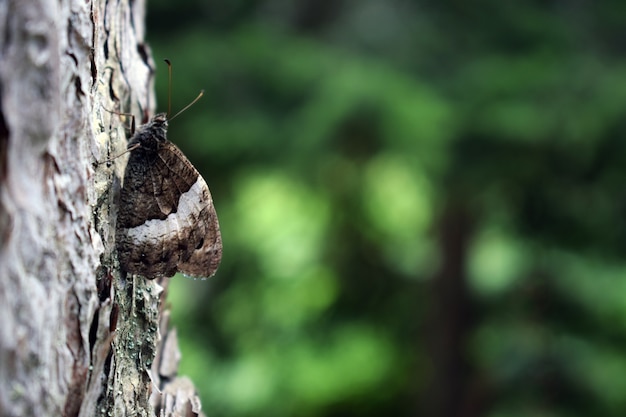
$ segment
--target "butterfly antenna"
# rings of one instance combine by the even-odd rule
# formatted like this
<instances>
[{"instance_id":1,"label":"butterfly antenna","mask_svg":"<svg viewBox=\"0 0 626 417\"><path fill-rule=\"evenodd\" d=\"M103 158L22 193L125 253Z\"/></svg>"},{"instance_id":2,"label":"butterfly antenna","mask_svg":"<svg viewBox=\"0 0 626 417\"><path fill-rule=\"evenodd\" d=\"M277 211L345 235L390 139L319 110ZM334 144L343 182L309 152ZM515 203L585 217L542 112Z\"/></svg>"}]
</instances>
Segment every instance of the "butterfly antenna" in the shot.
<instances>
[{"instance_id":1,"label":"butterfly antenna","mask_svg":"<svg viewBox=\"0 0 626 417\"><path fill-rule=\"evenodd\" d=\"M178 116L194 104L203 96L204 92L204 90L201 90L198 96L191 102L181 110L177 112L174 116L171 117L167 120L170 121L174 119L174 118Z\"/></svg>"},{"instance_id":2,"label":"butterfly antenna","mask_svg":"<svg viewBox=\"0 0 626 417\"><path fill-rule=\"evenodd\" d=\"M171 113L171 100L172 80L172 67L171 62L168 58L164 60L168 66L168 110L167 115L169 119L169 117Z\"/></svg>"},{"instance_id":3,"label":"butterfly antenna","mask_svg":"<svg viewBox=\"0 0 626 417\"><path fill-rule=\"evenodd\" d=\"M176 113L175 115L170 117L171 113L171 100L172 78L172 67L171 62L168 58L164 60L168 66L168 110L167 114L169 122L182 113L198 101L204 94L204 90L201 90L198 96L190 103L181 110Z\"/></svg>"}]
</instances>

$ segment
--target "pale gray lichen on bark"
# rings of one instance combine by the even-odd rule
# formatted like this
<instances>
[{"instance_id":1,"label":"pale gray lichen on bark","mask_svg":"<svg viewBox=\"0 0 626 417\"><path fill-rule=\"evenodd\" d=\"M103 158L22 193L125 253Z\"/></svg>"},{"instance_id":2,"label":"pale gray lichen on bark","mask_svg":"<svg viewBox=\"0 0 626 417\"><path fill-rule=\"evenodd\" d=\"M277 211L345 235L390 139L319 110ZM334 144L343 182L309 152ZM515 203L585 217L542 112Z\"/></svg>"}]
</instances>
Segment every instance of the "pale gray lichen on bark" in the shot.
<instances>
[{"instance_id":1,"label":"pale gray lichen on bark","mask_svg":"<svg viewBox=\"0 0 626 417\"><path fill-rule=\"evenodd\" d=\"M174 342L159 349L159 299L167 282L158 283L120 274L115 259L115 197L126 159L120 158L109 164L103 162L125 148L124 120L112 111L131 112L139 117L153 110L153 65L144 38L144 1L8 0L0 3L0 318L0 416L196 415L200 407L192 385L177 378L172 364L166 365L167 379L159 376L162 361L178 352ZM167 341L167 324L161 323L161 332ZM164 383L177 386L173 395Z\"/></svg>"}]
</instances>

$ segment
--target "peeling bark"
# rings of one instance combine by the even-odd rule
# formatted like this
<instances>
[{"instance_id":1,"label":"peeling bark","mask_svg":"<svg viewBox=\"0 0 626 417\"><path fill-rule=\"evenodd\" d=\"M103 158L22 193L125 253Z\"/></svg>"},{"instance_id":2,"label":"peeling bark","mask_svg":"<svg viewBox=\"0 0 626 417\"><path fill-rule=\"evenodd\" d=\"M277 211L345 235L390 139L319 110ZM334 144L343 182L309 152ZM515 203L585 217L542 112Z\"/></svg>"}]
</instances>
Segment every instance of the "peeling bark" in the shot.
<instances>
[{"instance_id":1,"label":"peeling bark","mask_svg":"<svg viewBox=\"0 0 626 417\"><path fill-rule=\"evenodd\" d=\"M144 42L144 1L8 0L0 3L0 318L0 416L94 416L198 415L201 409L192 384L176 377L178 352L175 333L167 331L168 314L158 310L168 281L154 282L120 274L115 253L115 231L116 201L126 158L105 161L123 151L126 143L125 120L110 111L133 113L141 120L154 111L153 79L154 67L149 49Z\"/></svg>"}]
</instances>

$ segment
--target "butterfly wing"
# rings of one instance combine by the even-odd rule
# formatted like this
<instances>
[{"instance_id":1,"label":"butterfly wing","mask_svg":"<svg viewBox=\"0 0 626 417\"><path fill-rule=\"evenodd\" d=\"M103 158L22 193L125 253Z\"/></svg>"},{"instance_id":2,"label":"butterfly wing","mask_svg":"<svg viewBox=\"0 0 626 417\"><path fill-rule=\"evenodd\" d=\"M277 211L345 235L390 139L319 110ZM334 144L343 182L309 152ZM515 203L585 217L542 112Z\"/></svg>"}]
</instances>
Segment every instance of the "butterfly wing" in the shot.
<instances>
[{"instance_id":1,"label":"butterfly wing","mask_svg":"<svg viewBox=\"0 0 626 417\"><path fill-rule=\"evenodd\" d=\"M168 140L160 145L157 153L148 154L141 152L132 152L126 170L120 201L120 212L117 230L118 250L121 267L128 272L142 275L150 279L173 275L178 271L191 276L208 277L214 275L221 258L221 239L217 217L208 187L197 171L177 147Z\"/></svg>"},{"instance_id":2,"label":"butterfly wing","mask_svg":"<svg viewBox=\"0 0 626 417\"><path fill-rule=\"evenodd\" d=\"M178 270L186 275L194 277L209 277L214 275L220 263L222 254L222 241L217 216L208 187L202 177L198 174L198 179L192 188L194 192L181 196L181 206L185 198L191 200L184 204L194 208L201 214L195 218L189 215L188 218L195 221L190 229L191 233L188 238L189 245L178 264Z\"/></svg>"}]
</instances>

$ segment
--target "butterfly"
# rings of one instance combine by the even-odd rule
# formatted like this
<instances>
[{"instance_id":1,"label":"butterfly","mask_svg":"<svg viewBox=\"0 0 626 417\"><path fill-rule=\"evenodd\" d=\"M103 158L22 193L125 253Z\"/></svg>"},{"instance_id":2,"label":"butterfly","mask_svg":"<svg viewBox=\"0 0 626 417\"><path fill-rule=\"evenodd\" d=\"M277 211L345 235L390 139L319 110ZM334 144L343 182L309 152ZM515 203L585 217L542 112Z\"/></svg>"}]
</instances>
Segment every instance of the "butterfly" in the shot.
<instances>
[{"instance_id":1,"label":"butterfly","mask_svg":"<svg viewBox=\"0 0 626 417\"><path fill-rule=\"evenodd\" d=\"M177 271L192 277L209 277L215 274L222 257L222 243L218 219L209 189L205 181L179 148L167 139L168 115L160 112L139 128L128 143L127 150L130 154L125 171L120 195L116 229L116 244L121 268L128 273L141 275L149 279L173 276Z\"/></svg>"}]
</instances>

